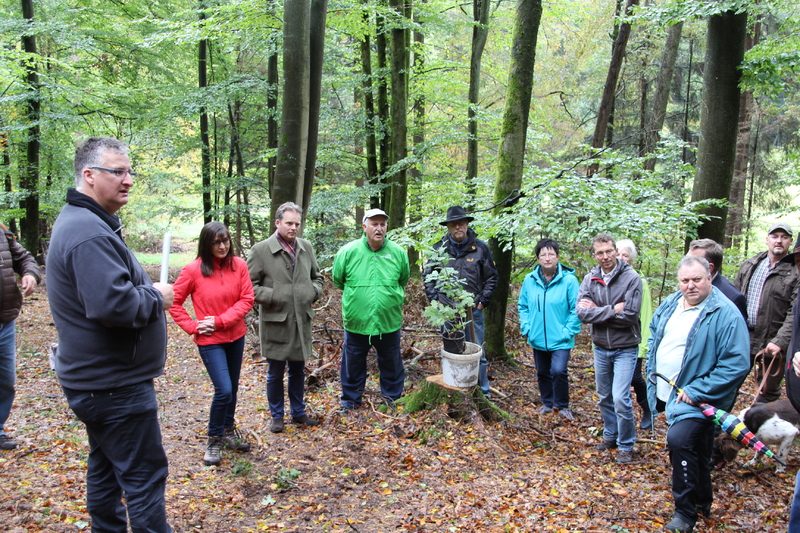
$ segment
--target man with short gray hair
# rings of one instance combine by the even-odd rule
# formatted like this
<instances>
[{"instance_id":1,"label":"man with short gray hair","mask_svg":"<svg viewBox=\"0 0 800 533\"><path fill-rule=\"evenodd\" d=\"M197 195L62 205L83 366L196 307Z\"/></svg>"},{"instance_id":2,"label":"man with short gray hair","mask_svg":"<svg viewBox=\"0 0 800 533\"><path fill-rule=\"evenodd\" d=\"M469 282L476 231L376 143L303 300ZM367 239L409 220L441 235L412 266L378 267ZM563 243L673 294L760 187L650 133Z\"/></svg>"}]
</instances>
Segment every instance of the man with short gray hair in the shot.
<instances>
[{"instance_id":1,"label":"man with short gray hair","mask_svg":"<svg viewBox=\"0 0 800 533\"><path fill-rule=\"evenodd\" d=\"M648 380L648 401L653 412L665 411L669 427L667 441L672 469L672 489L675 505L674 518L663 528L672 532L691 533L699 515L709 516L713 497L711 481L711 457L714 435L714 425L701 411L698 404L730 405L749 371L749 343L744 321L734 304L712 285L709 264L703 257L688 255L681 260L678 270L679 290L668 297L656 311L652 319L646 372L648 376L656 372L676 383L676 388L660 377L655 384Z\"/></svg>"}]
</instances>

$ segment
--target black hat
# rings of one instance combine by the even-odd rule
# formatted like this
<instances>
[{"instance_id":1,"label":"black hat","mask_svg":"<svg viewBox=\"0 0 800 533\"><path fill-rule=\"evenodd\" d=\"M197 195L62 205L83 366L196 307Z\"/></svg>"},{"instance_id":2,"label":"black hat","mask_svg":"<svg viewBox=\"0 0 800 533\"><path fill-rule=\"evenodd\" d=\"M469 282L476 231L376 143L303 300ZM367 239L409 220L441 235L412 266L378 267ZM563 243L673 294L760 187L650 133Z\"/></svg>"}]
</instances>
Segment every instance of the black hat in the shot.
<instances>
[{"instance_id":1,"label":"black hat","mask_svg":"<svg viewBox=\"0 0 800 533\"><path fill-rule=\"evenodd\" d=\"M469 223L475 219L472 217L467 215L467 214L463 207L459 206L453 206L447 209L447 219L439 223L445 227L448 223L466 219Z\"/></svg>"}]
</instances>

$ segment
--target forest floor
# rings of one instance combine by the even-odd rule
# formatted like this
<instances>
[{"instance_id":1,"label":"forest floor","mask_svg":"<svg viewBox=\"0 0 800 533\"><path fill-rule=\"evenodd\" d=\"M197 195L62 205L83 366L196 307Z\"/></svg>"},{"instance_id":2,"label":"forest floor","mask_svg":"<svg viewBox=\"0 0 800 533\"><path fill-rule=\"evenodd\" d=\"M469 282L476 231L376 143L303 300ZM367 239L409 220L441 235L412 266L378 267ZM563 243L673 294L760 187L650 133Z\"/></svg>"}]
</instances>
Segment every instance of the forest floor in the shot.
<instances>
[{"instance_id":1,"label":"forest floor","mask_svg":"<svg viewBox=\"0 0 800 533\"><path fill-rule=\"evenodd\" d=\"M371 368L363 409L340 416L337 361L341 342L340 293L328 285L315 320L314 345L319 357L308 364L310 371L327 364L305 395L311 413L324 421L318 428L301 428L288 424L283 434L271 434L265 388L266 367L260 358L255 330L249 332L239 392L237 420L254 446L249 453L224 452L220 467L203 466L206 423L212 388L192 340L169 321L168 359L164 375L157 379L164 445L171 465L166 494L168 519L177 532L281 531L286 532L489 532L590 531L613 532L658 531L672 518L671 471L664 445L666 423L662 415L656 422L655 434L640 432L633 464L616 465L613 453L594 450L602 424L596 402L590 344L584 331L570 360L573 423L554 415L537 415L540 402L531 350L520 339L514 306L509 307L508 346L519 365L491 364L495 404L510 414L511 420L489 423L474 415L458 420L449 417L446 408L412 413L382 413L374 363ZM7 428L20 447L0 453L0 530L12 532L65 532L91 529L85 502L85 475L88 446L85 430L69 409L48 363L47 350L56 339L44 288L39 287L18 320L18 382L16 399ZM800 462L794 449L786 474L776 474L770 462L753 470L742 467L744 459L713 474L714 496L711 519L701 520L695 531L786 532L795 473ZM403 335L404 359L408 365L421 351L426 354L408 368L406 393L415 389L428 376L441 373L436 335L420 316L426 299L418 284L410 288ZM752 383L749 379L738 402L752 402Z\"/></svg>"}]
</instances>

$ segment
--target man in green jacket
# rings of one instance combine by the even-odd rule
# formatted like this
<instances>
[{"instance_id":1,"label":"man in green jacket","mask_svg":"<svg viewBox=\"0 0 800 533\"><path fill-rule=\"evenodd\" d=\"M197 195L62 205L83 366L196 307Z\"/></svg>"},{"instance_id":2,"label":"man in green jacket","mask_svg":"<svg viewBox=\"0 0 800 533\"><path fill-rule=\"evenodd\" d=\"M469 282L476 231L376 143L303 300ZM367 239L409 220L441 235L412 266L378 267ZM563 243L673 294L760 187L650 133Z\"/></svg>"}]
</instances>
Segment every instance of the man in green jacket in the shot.
<instances>
[{"instance_id":1,"label":"man in green jacket","mask_svg":"<svg viewBox=\"0 0 800 533\"><path fill-rule=\"evenodd\" d=\"M336 255L333 267L333 282L342 292L342 314L345 333L340 376L342 391L341 395L342 413L358 408L362 402L367 370L366 358L370 348L375 347L380 376L381 394L386 402L391 404L402 396L404 381L404 370L400 352L400 332L402 324L402 311L405 295L404 289L409 279L410 270L406 251L396 244L386 239L388 215L380 209L370 209L365 214L362 221L364 236L343 246Z\"/></svg>"},{"instance_id":2,"label":"man in green jacket","mask_svg":"<svg viewBox=\"0 0 800 533\"><path fill-rule=\"evenodd\" d=\"M319 421L307 415L304 399L305 371L305 361L312 355L312 320L314 313L312 305L322 293L323 281L311 243L297 236L302 221L302 207L287 201L276 210L275 233L252 248L247 261L256 301L259 306L259 323L261 354L268 360L267 387L267 396L272 418L270 429L275 434L284 430L284 374L288 361L288 393L293 424L317 427Z\"/></svg>"}]
</instances>

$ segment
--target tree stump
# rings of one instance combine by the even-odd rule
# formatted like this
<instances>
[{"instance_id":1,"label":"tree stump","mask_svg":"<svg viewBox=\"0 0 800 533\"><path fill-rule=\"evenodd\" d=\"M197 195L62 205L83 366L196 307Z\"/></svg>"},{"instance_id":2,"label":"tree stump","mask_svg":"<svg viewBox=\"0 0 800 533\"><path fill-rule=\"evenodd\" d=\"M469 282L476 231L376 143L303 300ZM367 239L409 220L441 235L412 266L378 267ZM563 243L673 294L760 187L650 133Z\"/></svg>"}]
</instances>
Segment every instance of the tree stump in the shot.
<instances>
[{"instance_id":1,"label":"tree stump","mask_svg":"<svg viewBox=\"0 0 800 533\"><path fill-rule=\"evenodd\" d=\"M404 412L409 413L424 410L431 410L445 406L448 416L457 420L464 420L479 415L484 421L491 422L509 419L510 415L498 407L487 398L478 386L466 388L453 387L444 383L442 375L434 375L421 382L416 390L400 399L398 403L404 405Z\"/></svg>"}]
</instances>

